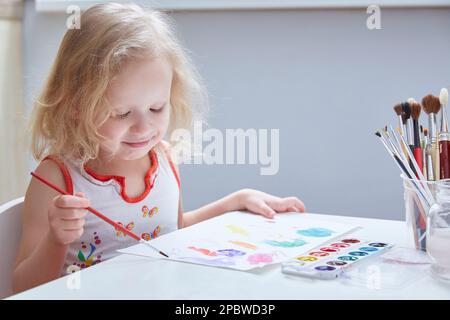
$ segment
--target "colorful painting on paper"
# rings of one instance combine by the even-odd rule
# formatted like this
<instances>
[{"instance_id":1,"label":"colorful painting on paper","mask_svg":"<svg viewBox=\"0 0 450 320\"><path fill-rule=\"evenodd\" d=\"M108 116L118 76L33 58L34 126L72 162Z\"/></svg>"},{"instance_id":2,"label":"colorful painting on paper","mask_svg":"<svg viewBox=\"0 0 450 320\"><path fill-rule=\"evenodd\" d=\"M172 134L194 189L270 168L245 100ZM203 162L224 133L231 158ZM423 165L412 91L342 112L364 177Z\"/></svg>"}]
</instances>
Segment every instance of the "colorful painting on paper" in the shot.
<instances>
[{"instance_id":1,"label":"colorful painting on paper","mask_svg":"<svg viewBox=\"0 0 450 320\"><path fill-rule=\"evenodd\" d=\"M155 239L151 240L153 246L169 255L169 259L197 264L242 270L248 270L270 264L281 262L293 257L302 255L327 242L356 230L355 226L315 219L313 215L303 214L291 212L279 214L268 224L269 219L257 215L244 212L231 212L186 228L162 235ZM124 253L156 257L155 252L142 245L136 245L119 251Z\"/></svg>"}]
</instances>

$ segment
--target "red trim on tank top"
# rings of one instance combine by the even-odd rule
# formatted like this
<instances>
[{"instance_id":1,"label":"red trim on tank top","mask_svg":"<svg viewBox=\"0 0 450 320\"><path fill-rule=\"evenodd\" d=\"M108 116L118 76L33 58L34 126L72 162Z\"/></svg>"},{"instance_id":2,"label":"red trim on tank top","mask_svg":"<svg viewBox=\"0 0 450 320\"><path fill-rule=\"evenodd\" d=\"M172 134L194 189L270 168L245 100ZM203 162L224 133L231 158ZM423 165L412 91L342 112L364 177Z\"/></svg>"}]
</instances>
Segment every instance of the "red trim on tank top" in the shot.
<instances>
[{"instance_id":1,"label":"red trim on tank top","mask_svg":"<svg viewBox=\"0 0 450 320\"><path fill-rule=\"evenodd\" d=\"M54 156L48 155L41 162L45 161L46 160L51 160L55 162L58 166L63 174L66 186L66 190L68 193L73 195L73 184L72 179L68 170L64 163L61 160Z\"/></svg>"},{"instance_id":2,"label":"red trim on tank top","mask_svg":"<svg viewBox=\"0 0 450 320\"><path fill-rule=\"evenodd\" d=\"M150 181L152 174L154 174L158 166L158 160L155 152L152 148L149 153L151 165L146 174L144 178L145 185L145 189L142 194L136 197L130 197L126 194L126 190L125 177L121 176L111 175L100 175L96 173L90 168L85 164L84 169L88 174L97 180L104 182L114 179L121 187L120 196L127 202L132 203L136 203L142 201L149 193L153 187L156 178L156 174L152 181Z\"/></svg>"}]
</instances>

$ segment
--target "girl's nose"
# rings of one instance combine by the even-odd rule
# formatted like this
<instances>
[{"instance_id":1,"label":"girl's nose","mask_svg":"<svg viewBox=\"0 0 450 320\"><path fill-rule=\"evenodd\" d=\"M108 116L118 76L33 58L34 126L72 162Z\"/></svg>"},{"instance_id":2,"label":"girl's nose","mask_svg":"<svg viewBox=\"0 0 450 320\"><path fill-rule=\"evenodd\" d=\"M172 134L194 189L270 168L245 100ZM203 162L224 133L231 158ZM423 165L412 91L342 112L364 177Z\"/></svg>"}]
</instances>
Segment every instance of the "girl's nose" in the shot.
<instances>
[{"instance_id":1,"label":"girl's nose","mask_svg":"<svg viewBox=\"0 0 450 320\"><path fill-rule=\"evenodd\" d=\"M146 117L142 115L140 117L139 115L130 129L131 132L133 133L140 134L148 132L151 127L151 120Z\"/></svg>"}]
</instances>

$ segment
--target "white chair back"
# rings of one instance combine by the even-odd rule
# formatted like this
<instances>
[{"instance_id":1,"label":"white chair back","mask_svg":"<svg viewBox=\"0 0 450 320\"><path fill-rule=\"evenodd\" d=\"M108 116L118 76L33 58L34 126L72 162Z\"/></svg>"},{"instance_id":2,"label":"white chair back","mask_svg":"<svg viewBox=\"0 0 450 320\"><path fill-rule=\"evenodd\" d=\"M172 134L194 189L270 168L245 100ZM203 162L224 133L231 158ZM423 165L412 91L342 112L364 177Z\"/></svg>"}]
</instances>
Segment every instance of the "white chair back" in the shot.
<instances>
[{"instance_id":1,"label":"white chair back","mask_svg":"<svg viewBox=\"0 0 450 320\"><path fill-rule=\"evenodd\" d=\"M6 203L0 206L0 300L13 294L12 289L12 275L21 235L21 221L23 204L24 198L22 197Z\"/></svg>"}]
</instances>

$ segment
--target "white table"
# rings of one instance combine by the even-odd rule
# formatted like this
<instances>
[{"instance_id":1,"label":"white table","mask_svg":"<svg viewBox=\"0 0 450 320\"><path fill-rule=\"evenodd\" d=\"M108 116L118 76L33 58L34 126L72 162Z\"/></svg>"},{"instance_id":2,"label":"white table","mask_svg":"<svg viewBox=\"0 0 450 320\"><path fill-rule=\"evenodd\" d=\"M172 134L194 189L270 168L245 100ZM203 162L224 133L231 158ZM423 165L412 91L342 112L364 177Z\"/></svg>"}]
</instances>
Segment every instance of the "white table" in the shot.
<instances>
[{"instance_id":1,"label":"white table","mask_svg":"<svg viewBox=\"0 0 450 320\"><path fill-rule=\"evenodd\" d=\"M267 266L263 268L245 272L233 270L130 255L122 255L93 266L79 272L79 289L69 289L68 282L70 275L13 296L8 299L424 299L450 299L450 285L435 280L427 270L421 270L416 279L405 286L397 288L368 285L364 286L346 283L341 280L319 280L288 276L282 273L279 264ZM362 226L362 230L356 231L353 235L369 240L390 242L402 246L409 246L405 222L315 214L308 214L309 218L352 224ZM399 265L398 270L400 275L404 266Z\"/></svg>"}]
</instances>

